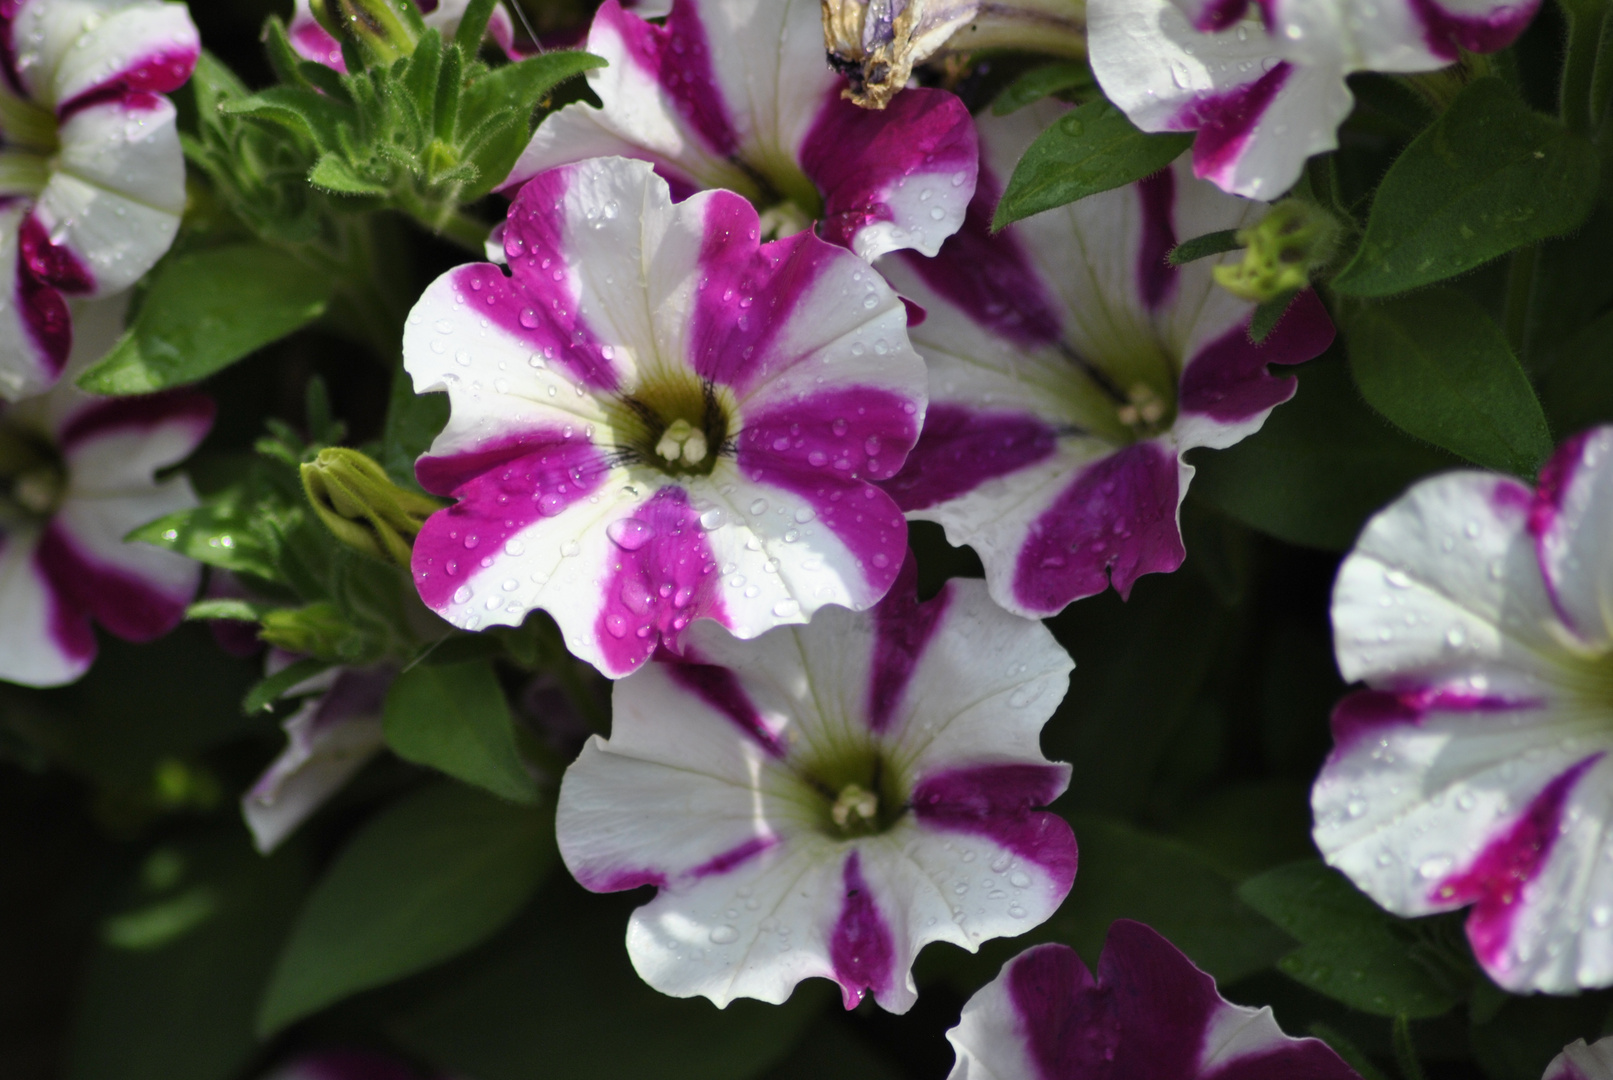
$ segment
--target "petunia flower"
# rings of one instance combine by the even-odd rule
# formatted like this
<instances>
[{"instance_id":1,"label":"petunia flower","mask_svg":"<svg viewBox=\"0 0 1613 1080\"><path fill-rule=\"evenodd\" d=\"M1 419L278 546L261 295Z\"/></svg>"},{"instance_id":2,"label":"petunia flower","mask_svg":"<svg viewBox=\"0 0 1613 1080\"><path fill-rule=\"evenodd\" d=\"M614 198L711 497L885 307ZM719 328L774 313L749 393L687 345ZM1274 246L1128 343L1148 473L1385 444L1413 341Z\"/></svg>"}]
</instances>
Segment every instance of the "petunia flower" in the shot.
<instances>
[{"instance_id":1,"label":"petunia flower","mask_svg":"<svg viewBox=\"0 0 1613 1080\"><path fill-rule=\"evenodd\" d=\"M1194 447L1226 448L1259 429L1269 411L1295 393L1294 379L1272 376L1266 366L1307 361L1328 347L1334 330L1315 294L1303 292L1260 346L1247 336L1254 306L1215 286L1210 258L1171 268L1165 257L1178 241L1246 224L1261 217L1263 205L1231 197L1191 177L1183 161L1143 181L1028 218L992 237L988 227L1004 181L1031 140L1065 108L1048 102L1006 116L981 118L981 178L964 227L933 260L903 252L878 264L894 288L927 310L927 319L909 333L929 366L931 408L920 440L900 474L884 485L911 518L940 522L953 544L973 546L982 558L994 600L1022 615L1043 617L1112 585L1125 597L1140 574L1175 570L1185 557L1176 514L1193 472L1182 455Z\"/></svg>"},{"instance_id":2,"label":"petunia flower","mask_svg":"<svg viewBox=\"0 0 1613 1080\"><path fill-rule=\"evenodd\" d=\"M313 15L310 0L294 0L293 16L287 30L287 35L295 51L304 58L346 74L347 69L340 42L325 29ZM471 0L411 0L421 10L426 28L438 30L446 39L455 33ZM516 45L514 22L502 1L494 9L488 23L487 34L510 59L519 59L523 55Z\"/></svg>"},{"instance_id":3,"label":"petunia flower","mask_svg":"<svg viewBox=\"0 0 1613 1080\"><path fill-rule=\"evenodd\" d=\"M1581 1038L1570 1045L1549 1064L1541 1080L1613 1080L1613 1036L1588 1045Z\"/></svg>"},{"instance_id":4,"label":"petunia flower","mask_svg":"<svg viewBox=\"0 0 1613 1080\"><path fill-rule=\"evenodd\" d=\"M905 1013L917 998L910 965L925 943L944 940L974 952L983 940L1022 933L1049 918L1071 888L1077 865L1076 842L1063 818L1037 810L1065 791L1070 767L1043 759L1038 734L1066 691L1071 661L1043 625L1001 611L977 581L953 581L927 603L916 600L916 564L909 557L891 594L870 612L823 611L805 628L782 628L745 643L706 623L691 630L687 663L663 655L614 687L612 737L593 737L565 775L556 809L561 856L580 884L599 893L656 885L659 895L632 915L626 941L633 965L650 986L673 996L704 995L721 1007L741 996L782 1003L802 979L821 976L838 982L849 1010L869 991L884 1009Z\"/></svg>"},{"instance_id":5,"label":"petunia flower","mask_svg":"<svg viewBox=\"0 0 1613 1080\"><path fill-rule=\"evenodd\" d=\"M608 157L556 169L527 183L510 209L503 238L511 276L492 263L462 266L437 279L416 306L405 329L404 362L418 392L447 390L453 417L416 470L425 489L460 501L429 519L412 549L415 581L425 604L462 629L518 623L536 606L554 615L572 651L612 677L627 674L698 618L714 619L744 639L807 618L827 603L865 609L885 595L906 550L906 525L893 502L873 484L898 470L923 423L925 374L906 337L904 304L864 261L807 233L760 245L757 212L733 192L705 192L674 206L667 185L643 162Z\"/></svg>"},{"instance_id":6,"label":"petunia flower","mask_svg":"<svg viewBox=\"0 0 1613 1080\"><path fill-rule=\"evenodd\" d=\"M118 637L137 642L151 641L177 626L199 583L200 566L169 551L122 540L130 531L157 518L200 505L186 477L178 474L158 481L156 474L188 456L210 429L215 407L204 395L182 390L143 397L93 398L64 381L48 394L0 407L0 678L32 686L60 685L77 679L89 668L98 650L91 619ZM122 302L81 305L75 311L86 330L79 357L91 343L109 344L121 329Z\"/></svg>"},{"instance_id":7,"label":"petunia flower","mask_svg":"<svg viewBox=\"0 0 1613 1080\"><path fill-rule=\"evenodd\" d=\"M610 62L587 75L604 108L573 103L544 119L505 185L509 191L545 169L596 156L617 155L650 161L680 197L700 188L735 190L758 204L769 234L788 235L816 221L819 235L870 260L888 251L911 248L931 254L959 227L975 182L976 146L972 121L962 103L950 92L922 89L902 93L883 111L864 110L841 97L847 83L826 64L819 0L777 0L767 3L726 3L719 0L676 0L663 26L649 23L608 0L595 16L586 49Z\"/></svg>"},{"instance_id":8,"label":"petunia flower","mask_svg":"<svg viewBox=\"0 0 1613 1080\"><path fill-rule=\"evenodd\" d=\"M0 7L0 135L6 147L0 157L0 292L0 397L12 400L47 390L60 375L72 348L73 324L65 297L105 297L131 286L168 249L176 233L185 202L184 165L172 104L164 95L188 80L201 46L184 5L153 0L11 0Z\"/></svg>"},{"instance_id":9,"label":"petunia flower","mask_svg":"<svg viewBox=\"0 0 1613 1080\"><path fill-rule=\"evenodd\" d=\"M1254 198L1276 198L1297 180L1308 156L1337 148L1337 129L1354 105L1344 77L1358 71L1409 73L1438 70L1456 61L1461 51L1491 52L1508 46L1535 16L1539 0L1381 0L1089 0L1088 21L1091 68L1107 97L1144 131L1194 131L1193 172L1230 192Z\"/></svg>"},{"instance_id":10,"label":"petunia flower","mask_svg":"<svg viewBox=\"0 0 1613 1080\"><path fill-rule=\"evenodd\" d=\"M959 1024L947 1033L957 1058L949 1080L1046 1080L1078 1077L1087 1080L1357 1080L1358 1076L1320 1039L1287 1037L1278 1026L1269 1007L1257 1009L1231 1004L1220 995L1214 981L1162 936L1142 923L1120 918L1110 926L1095 980L1074 949L1058 944L1039 945L1022 952L964 1005Z\"/></svg>"},{"instance_id":11,"label":"petunia flower","mask_svg":"<svg viewBox=\"0 0 1613 1080\"><path fill-rule=\"evenodd\" d=\"M1505 476L1466 470L1424 480L1370 521L1341 567L1333 596L1334 645L1341 673L1370 687L1343 699L1333 715L1334 748L1312 791L1316 842L1323 855L1383 907L1406 917L1471 907L1466 926L1475 955L1494 982L1510 991L1563 993L1613 983L1613 692L1613 426L1570 438L1542 470L1537 489Z\"/></svg>"},{"instance_id":12,"label":"petunia flower","mask_svg":"<svg viewBox=\"0 0 1613 1080\"><path fill-rule=\"evenodd\" d=\"M352 778L383 746L381 715L385 696L398 671L387 664L368 668L334 667L289 689L288 695L308 695L302 706L281 724L289 740L285 750L242 797L242 812L259 851L267 855ZM271 669L283 668L291 659L283 654L272 654Z\"/></svg>"}]
</instances>

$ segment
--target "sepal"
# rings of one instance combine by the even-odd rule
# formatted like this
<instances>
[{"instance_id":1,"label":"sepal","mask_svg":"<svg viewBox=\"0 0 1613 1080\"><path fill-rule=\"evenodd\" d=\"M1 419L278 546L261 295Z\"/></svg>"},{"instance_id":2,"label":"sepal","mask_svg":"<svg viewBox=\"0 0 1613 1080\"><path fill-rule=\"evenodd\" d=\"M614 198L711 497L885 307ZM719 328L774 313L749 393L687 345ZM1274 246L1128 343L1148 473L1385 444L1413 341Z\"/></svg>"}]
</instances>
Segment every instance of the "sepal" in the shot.
<instances>
[{"instance_id":1,"label":"sepal","mask_svg":"<svg viewBox=\"0 0 1613 1080\"><path fill-rule=\"evenodd\" d=\"M321 451L313 462L301 465L300 474L305 493L325 526L344 544L367 555L405 567L409 565L413 541L426 519L443 506L438 501L395 485L376 462L359 451L335 446Z\"/></svg>"}]
</instances>

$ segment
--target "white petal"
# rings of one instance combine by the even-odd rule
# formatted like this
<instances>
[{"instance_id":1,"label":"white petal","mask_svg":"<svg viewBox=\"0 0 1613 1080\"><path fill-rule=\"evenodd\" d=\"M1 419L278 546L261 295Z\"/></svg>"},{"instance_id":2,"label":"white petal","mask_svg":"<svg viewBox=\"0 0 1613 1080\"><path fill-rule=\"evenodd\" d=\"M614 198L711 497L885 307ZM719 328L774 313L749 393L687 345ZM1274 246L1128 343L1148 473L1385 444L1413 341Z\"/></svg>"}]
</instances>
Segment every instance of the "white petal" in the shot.
<instances>
[{"instance_id":1,"label":"white petal","mask_svg":"<svg viewBox=\"0 0 1613 1080\"><path fill-rule=\"evenodd\" d=\"M58 106L134 72L141 72L130 89L166 92L183 83L200 49L197 32L184 6L155 0L24 0L12 24L11 35L18 75L34 100L48 107Z\"/></svg>"},{"instance_id":2,"label":"white petal","mask_svg":"<svg viewBox=\"0 0 1613 1080\"><path fill-rule=\"evenodd\" d=\"M1613 641L1613 428L1603 426L1568 440L1541 472L1541 489L1531 525L1548 591L1574 635L1596 649L1606 649Z\"/></svg>"},{"instance_id":3,"label":"white petal","mask_svg":"<svg viewBox=\"0 0 1613 1080\"><path fill-rule=\"evenodd\" d=\"M0 679L32 686L54 686L72 682L84 674L93 659L95 647L86 621L65 609L34 559L38 535L15 531L0 539Z\"/></svg>"},{"instance_id":4,"label":"white petal","mask_svg":"<svg viewBox=\"0 0 1613 1080\"><path fill-rule=\"evenodd\" d=\"M1609 1037L1588 1046L1582 1038L1571 1044L1548 1065L1541 1080L1613 1080L1613 1037Z\"/></svg>"}]
</instances>

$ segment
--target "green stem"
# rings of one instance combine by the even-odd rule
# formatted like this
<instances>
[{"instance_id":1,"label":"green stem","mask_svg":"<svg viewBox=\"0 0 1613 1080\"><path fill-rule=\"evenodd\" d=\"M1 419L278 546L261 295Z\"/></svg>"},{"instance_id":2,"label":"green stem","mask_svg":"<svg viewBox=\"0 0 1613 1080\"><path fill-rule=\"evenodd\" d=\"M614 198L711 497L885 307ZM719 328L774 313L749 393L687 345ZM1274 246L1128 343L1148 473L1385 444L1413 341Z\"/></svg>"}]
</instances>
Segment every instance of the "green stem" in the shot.
<instances>
[{"instance_id":1,"label":"green stem","mask_svg":"<svg viewBox=\"0 0 1613 1080\"><path fill-rule=\"evenodd\" d=\"M1562 0L1561 5L1568 23L1568 40L1560 87L1560 115L1563 122L1571 131L1583 134L1590 131L1592 123L1592 93L1606 12L1604 0Z\"/></svg>"},{"instance_id":2,"label":"green stem","mask_svg":"<svg viewBox=\"0 0 1613 1080\"><path fill-rule=\"evenodd\" d=\"M470 252L481 255L485 252L485 246L491 227L447 203L433 205L413 197L398 200L398 208L417 223L435 235L452 242Z\"/></svg>"},{"instance_id":3,"label":"green stem","mask_svg":"<svg viewBox=\"0 0 1613 1080\"><path fill-rule=\"evenodd\" d=\"M1406 1014L1401 1014L1393 1021L1392 1041L1396 1064L1403 1080L1426 1080L1415 1050L1410 1031L1409 1020Z\"/></svg>"},{"instance_id":4,"label":"green stem","mask_svg":"<svg viewBox=\"0 0 1613 1080\"><path fill-rule=\"evenodd\" d=\"M1539 245L1530 245L1519 249L1513 253L1508 273L1503 318L1503 330L1515 356L1524 361L1530 315L1534 298L1535 280L1539 257Z\"/></svg>"}]
</instances>

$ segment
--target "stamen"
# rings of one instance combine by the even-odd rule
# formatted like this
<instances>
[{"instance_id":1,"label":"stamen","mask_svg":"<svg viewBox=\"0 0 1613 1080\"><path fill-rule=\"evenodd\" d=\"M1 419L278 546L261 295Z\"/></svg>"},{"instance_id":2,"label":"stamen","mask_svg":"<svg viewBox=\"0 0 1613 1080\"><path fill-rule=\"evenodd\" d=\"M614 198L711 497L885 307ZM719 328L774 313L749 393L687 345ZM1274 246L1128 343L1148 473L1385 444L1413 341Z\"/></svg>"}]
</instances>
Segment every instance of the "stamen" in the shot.
<instances>
[{"instance_id":1,"label":"stamen","mask_svg":"<svg viewBox=\"0 0 1613 1080\"><path fill-rule=\"evenodd\" d=\"M858 784L850 783L843 788L831 809L830 816L835 825L843 829L858 829L876 821L879 807L878 796Z\"/></svg>"},{"instance_id":2,"label":"stamen","mask_svg":"<svg viewBox=\"0 0 1613 1080\"><path fill-rule=\"evenodd\" d=\"M18 476L13 484L12 495L17 504L29 511L38 514L47 514L55 509L62 492L62 479L55 469L41 467Z\"/></svg>"},{"instance_id":3,"label":"stamen","mask_svg":"<svg viewBox=\"0 0 1613 1080\"><path fill-rule=\"evenodd\" d=\"M708 442L704 433L696 428L685 419L679 418L666 428L655 449L656 454L670 464L675 464L681 461L691 466L703 463L709 455Z\"/></svg>"}]
</instances>

